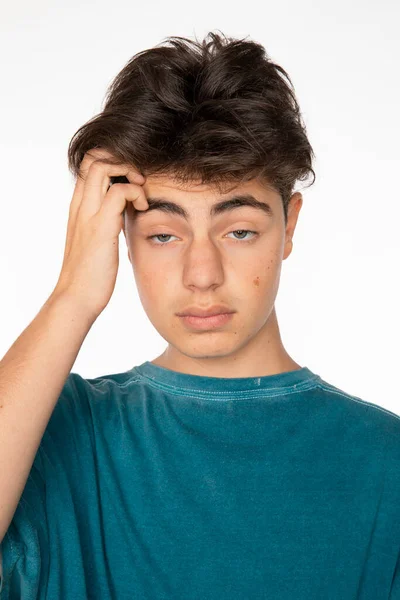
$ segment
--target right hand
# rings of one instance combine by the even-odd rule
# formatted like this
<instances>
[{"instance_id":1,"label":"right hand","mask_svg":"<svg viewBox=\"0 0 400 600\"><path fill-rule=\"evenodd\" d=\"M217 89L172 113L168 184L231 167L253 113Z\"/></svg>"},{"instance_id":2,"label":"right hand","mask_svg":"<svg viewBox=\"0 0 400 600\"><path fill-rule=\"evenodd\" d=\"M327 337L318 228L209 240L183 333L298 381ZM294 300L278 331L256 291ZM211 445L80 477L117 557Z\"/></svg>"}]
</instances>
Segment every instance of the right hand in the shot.
<instances>
[{"instance_id":1,"label":"right hand","mask_svg":"<svg viewBox=\"0 0 400 600\"><path fill-rule=\"evenodd\" d=\"M118 240L123 224L123 214L127 201L131 201L136 210L146 210L149 206L142 186L145 181L144 177L130 165L113 165L100 162L96 159L112 157L105 149L95 148L85 154L80 167L82 177L78 176L70 206L64 257L60 275L52 295L65 294L74 298L90 319L95 320L108 304L115 287L119 261L119 249ZM112 176L125 176L131 183L115 183L109 187Z\"/></svg>"}]
</instances>

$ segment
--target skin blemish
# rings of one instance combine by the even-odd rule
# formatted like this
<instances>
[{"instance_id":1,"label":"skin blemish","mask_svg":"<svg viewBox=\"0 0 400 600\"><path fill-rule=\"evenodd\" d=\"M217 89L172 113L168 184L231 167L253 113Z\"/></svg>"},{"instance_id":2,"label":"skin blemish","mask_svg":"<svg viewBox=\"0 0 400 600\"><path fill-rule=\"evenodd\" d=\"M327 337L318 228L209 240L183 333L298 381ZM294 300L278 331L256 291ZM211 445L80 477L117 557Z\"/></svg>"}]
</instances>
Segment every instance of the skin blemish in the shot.
<instances>
[{"instance_id":1,"label":"skin blemish","mask_svg":"<svg viewBox=\"0 0 400 600\"><path fill-rule=\"evenodd\" d=\"M259 286L259 277L255 277L257 278L253 280L253 282L255 286Z\"/></svg>"}]
</instances>

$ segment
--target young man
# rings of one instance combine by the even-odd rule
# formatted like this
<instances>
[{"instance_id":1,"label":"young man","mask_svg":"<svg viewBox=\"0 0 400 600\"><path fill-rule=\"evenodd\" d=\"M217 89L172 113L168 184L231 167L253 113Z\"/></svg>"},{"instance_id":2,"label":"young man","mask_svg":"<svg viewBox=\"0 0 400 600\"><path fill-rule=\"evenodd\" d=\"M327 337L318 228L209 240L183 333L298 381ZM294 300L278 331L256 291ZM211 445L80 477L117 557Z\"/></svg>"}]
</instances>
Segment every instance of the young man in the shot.
<instances>
[{"instance_id":1,"label":"young man","mask_svg":"<svg viewBox=\"0 0 400 600\"><path fill-rule=\"evenodd\" d=\"M312 172L312 153L289 78L255 42L228 39L213 34L201 44L171 37L172 47L155 48L135 56L114 80L103 112L79 130L69 146L69 162L77 180L70 208L64 259L57 286L38 314L0 362L0 537L3 553L2 599L194 599L367 600L400 599L400 418L393 413L342 391L290 357L281 341L275 308L282 261L289 256L303 197L293 186ZM88 331L111 299L118 270L118 235L123 230L140 298L151 322L169 344L161 355L125 372L88 379L70 371Z\"/></svg>"}]
</instances>

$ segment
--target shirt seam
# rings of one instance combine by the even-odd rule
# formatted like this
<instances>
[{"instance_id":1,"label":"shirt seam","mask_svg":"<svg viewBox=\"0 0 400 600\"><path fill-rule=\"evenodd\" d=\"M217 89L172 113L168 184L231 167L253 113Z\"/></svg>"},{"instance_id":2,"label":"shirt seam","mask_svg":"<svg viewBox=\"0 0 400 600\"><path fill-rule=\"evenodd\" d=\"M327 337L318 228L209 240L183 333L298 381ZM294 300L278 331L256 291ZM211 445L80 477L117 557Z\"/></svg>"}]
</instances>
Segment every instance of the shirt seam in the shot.
<instances>
[{"instance_id":1,"label":"shirt seam","mask_svg":"<svg viewBox=\"0 0 400 600\"><path fill-rule=\"evenodd\" d=\"M263 388L256 390L220 391L208 391L204 390L197 394L195 392L198 390L191 388L182 388L163 383L150 378L144 374L138 373L138 377L150 386L156 389L164 391L176 396L183 396L198 399L216 401L232 400L243 401L264 398L273 398L284 395L284 396L308 390L318 386L319 375L313 375L303 382L282 388L277 387L273 388ZM276 390L276 394L270 392Z\"/></svg>"},{"instance_id":2,"label":"shirt seam","mask_svg":"<svg viewBox=\"0 0 400 600\"><path fill-rule=\"evenodd\" d=\"M319 387L324 390L337 395L341 396L354 402L369 406L373 408L395 417L400 421L400 416L393 412L385 408L363 399L353 395L347 394L330 384L321 380L321 381L317 383L317 387Z\"/></svg>"}]
</instances>

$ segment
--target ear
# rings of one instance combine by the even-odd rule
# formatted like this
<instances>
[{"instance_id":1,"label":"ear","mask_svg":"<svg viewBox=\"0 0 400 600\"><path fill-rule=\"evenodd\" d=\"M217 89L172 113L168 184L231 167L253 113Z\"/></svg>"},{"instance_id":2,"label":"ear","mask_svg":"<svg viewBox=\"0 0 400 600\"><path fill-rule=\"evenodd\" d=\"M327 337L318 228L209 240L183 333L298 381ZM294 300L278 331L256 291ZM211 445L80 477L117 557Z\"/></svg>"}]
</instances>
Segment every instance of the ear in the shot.
<instances>
[{"instance_id":1,"label":"ear","mask_svg":"<svg viewBox=\"0 0 400 600\"><path fill-rule=\"evenodd\" d=\"M302 194L299 192L295 192L291 197L288 206L288 212L287 221L285 233L285 244L283 258L281 259L285 260L291 253L293 248L293 242L292 240L296 226L298 218L303 202Z\"/></svg>"}]
</instances>

